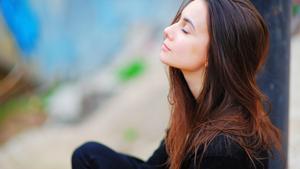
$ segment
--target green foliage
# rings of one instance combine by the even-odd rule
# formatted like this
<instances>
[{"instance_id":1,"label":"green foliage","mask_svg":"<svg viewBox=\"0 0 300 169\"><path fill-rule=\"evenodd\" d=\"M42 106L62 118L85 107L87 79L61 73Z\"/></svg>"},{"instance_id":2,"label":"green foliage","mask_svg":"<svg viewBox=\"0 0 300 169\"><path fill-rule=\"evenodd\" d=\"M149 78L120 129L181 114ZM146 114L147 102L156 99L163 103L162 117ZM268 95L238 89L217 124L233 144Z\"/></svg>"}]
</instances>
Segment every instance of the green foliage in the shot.
<instances>
[{"instance_id":1,"label":"green foliage","mask_svg":"<svg viewBox=\"0 0 300 169\"><path fill-rule=\"evenodd\" d=\"M38 113L42 112L42 107L43 109L41 98L38 96L32 95L34 96L20 96L16 98L8 100L7 102L1 104L0 109L0 123L8 117L14 115L16 115L22 113Z\"/></svg>"},{"instance_id":2,"label":"green foliage","mask_svg":"<svg viewBox=\"0 0 300 169\"><path fill-rule=\"evenodd\" d=\"M49 99L61 85L60 85L61 83L59 82L57 82L52 85L45 91L41 94L41 98L43 106L44 107L48 104L49 100Z\"/></svg>"},{"instance_id":3,"label":"green foliage","mask_svg":"<svg viewBox=\"0 0 300 169\"><path fill-rule=\"evenodd\" d=\"M45 113L44 109L48 102L48 99L54 92L59 85L59 83L55 84L50 87L46 91L39 93L41 94L37 93L24 94L13 98L8 100L0 105L0 124L6 119L10 116L21 115L19 114Z\"/></svg>"},{"instance_id":4,"label":"green foliage","mask_svg":"<svg viewBox=\"0 0 300 169\"><path fill-rule=\"evenodd\" d=\"M292 7L292 16L294 16L298 14L300 14L300 4L293 4Z\"/></svg>"},{"instance_id":5,"label":"green foliage","mask_svg":"<svg viewBox=\"0 0 300 169\"><path fill-rule=\"evenodd\" d=\"M126 129L125 130L123 136L124 140L128 142L132 142L136 140L138 137L138 133L136 129L134 128L128 128Z\"/></svg>"},{"instance_id":6,"label":"green foliage","mask_svg":"<svg viewBox=\"0 0 300 169\"><path fill-rule=\"evenodd\" d=\"M146 62L145 64L144 60L136 58L128 63L122 67L117 71L117 75L118 79L122 82L125 82L135 78L136 77L140 75L144 72L146 67Z\"/></svg>"}]
</instances>

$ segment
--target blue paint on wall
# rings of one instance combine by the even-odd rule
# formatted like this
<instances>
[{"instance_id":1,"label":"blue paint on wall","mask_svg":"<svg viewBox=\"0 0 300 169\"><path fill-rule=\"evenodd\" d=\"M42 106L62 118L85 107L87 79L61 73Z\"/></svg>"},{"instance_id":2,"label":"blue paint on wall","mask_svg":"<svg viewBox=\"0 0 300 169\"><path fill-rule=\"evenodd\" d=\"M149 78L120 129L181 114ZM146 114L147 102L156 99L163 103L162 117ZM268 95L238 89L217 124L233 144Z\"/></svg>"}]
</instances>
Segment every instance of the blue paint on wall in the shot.
<instances>
[{"instance_id":1,"label":"blue paint on wall","mask_svg":"<svg viewBox=\"0 0 300 169\"><path fill-rule=\"evenodd\" d=\"M59 78L71 78L101 69L104 63L110 62L123 47L126 42L126 34L134 23L140 23L154 26L162 31L164 26L170 23L171 18L174 16L181 0L173 1L175 0L125 0L58 0L28 0L0 0L3 9L5 9L4 15L11 31L15 35L22 50L26 55L23 56L25 60L29 59L32 63L36 63L37 72L48 79ZM25 56L32 56L29 58Z\"/></svg>"},{"instance_id":2,"label":"blue paint on wall","mask_svg":"<svg viewBox=\"0 0 300 169\"><path fill-rule=\"evenodd\" d=\"M3 17L14 37L24 57L28 57L30 53L34 49L38 39L39 30L39 26L38 21L36 16L32 11L27 1L28 0L0 0L0 9L2 12Z\"/></svg>"}]
</instances>

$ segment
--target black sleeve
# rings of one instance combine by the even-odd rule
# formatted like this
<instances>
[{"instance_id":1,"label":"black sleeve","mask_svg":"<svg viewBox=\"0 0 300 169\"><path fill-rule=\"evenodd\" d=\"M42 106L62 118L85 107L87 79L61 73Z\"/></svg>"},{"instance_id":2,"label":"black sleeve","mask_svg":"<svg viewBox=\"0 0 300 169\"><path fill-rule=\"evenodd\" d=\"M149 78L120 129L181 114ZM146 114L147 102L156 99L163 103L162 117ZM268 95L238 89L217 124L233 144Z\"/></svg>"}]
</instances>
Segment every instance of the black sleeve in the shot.
<instances>
[{"instance_id":1,"label":"black sleeve","mask_svg":"<svg viewBox=\"0 0 300 169\"><path fill-rule=\"evenodd\" d=\"M166 164L168 157L168 155L165 148L165 143L163 139L160 143L159 147L157 148L149 158L146 163L152 166L156 166L157 168L158 169L166 169Z\"/></svg>"}]
</instances>

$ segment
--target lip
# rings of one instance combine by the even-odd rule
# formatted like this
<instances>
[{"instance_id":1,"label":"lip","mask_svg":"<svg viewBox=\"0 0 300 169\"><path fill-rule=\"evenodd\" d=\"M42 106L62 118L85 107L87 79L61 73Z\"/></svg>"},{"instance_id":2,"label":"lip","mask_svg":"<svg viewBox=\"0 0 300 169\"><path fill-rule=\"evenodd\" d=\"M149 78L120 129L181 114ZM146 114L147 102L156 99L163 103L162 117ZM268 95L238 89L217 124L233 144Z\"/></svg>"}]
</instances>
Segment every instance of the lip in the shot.
<instances>
[{"instance_id":1,"label":"lip","mask_svg":"<svg viewBox=\"0 0 300 169\"><path fill-rule=\"evenodd\" d=\"M171 50L164 42L162 45L162 50L167 51L171 51Z\"/></svg>"}]
</instances>

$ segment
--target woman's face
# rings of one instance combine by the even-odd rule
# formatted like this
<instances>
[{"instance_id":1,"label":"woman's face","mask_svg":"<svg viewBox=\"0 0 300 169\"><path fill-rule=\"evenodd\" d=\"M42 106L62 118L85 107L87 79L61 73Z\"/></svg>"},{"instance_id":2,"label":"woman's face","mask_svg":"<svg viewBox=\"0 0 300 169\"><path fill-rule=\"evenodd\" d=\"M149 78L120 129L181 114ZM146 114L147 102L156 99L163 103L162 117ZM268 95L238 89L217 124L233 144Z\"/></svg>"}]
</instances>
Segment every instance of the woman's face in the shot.
<instances>
[{"instance_id":1,"label":"woman's face","mask_svg":"<svg viewBox=\"0 0 300 169\"><path fill-rule=\"evenodd\" d=\"M207 27L208 23L207 18L208 18L208 14L206 2L203 0L194 0L187 5L182 12L181 17L179 21L168 27L164 31L164 35L165 39L161 49L160 55L160 59L163 63L168 65L182 70L183 71L196 71L202 69L207 62L207 54L209 42L209 36Z\"/></svg>"}]
</instances>

